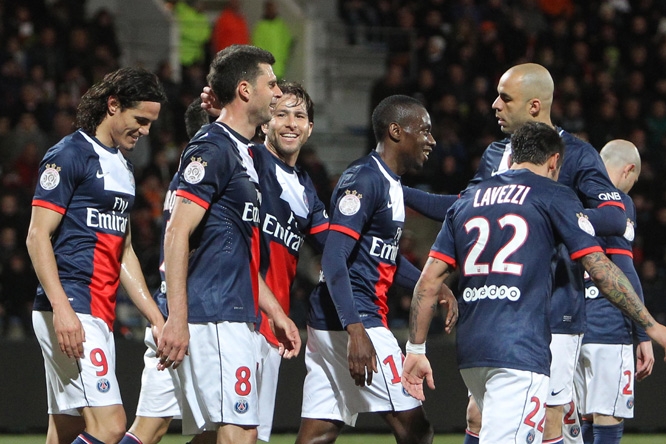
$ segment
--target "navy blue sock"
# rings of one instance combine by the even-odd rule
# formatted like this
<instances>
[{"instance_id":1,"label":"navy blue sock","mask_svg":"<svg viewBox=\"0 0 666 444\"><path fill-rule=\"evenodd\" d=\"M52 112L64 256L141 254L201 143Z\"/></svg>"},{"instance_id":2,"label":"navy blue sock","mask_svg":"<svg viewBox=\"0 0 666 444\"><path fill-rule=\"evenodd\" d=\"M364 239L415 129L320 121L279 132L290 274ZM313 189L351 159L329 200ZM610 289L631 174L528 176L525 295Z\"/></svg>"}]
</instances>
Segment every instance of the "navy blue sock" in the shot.
<instances>
[{"instance_id":1,"label":"navy blue sock","mask_svg":"<svg viewBox=\"0 0 666 444\"><path fill-rule=\"evenodd\" d=\"M583 420L581 424L581 432L584 444L593 444L594 442L593 422L590 420Z\"/></svg>"},{"instance_id":2,"label":"navy blue sock","mask_svg":"<svg viewBox=\"0 0 666 444\"><path fill-rule=\"evenodd\" d=\"M594 424L593 428L594 436L594 444L619 444L621 440L623 433L624 426L624 422L615 425L605 426Z\"/></svg>"},{"instance_id":3,"label":"navy blue sock","mask_svg":"<svg viewBox=\"0 0 666 444\"><path fill-rule=\"evenodd\" d=\"M86 432L82 432L72 443L73 444L103 444L105 443L95 438L91 435Z\"/></svg>"},{"instance_id":4,"label":"navy blue sock","mask_svg":"<svg viewBox=\"0 0 666 444\"><path fill-rule=\"evenodd\" d=\"M466 430L465 433L465 438L463 442L463 444L479 444L479 438L477 434L474 434L468 430Z\"/></svg>"},{"instance_id":5,"label":"navy blue sock","mask_svg":"<svg viewBox=\"0 0 666 444\"><path fill-rule=\"evenodd\" d=\"M129 432L128 431L118 444L143 444L141 440L133 434Z\"/></svg>"}]
</instances>

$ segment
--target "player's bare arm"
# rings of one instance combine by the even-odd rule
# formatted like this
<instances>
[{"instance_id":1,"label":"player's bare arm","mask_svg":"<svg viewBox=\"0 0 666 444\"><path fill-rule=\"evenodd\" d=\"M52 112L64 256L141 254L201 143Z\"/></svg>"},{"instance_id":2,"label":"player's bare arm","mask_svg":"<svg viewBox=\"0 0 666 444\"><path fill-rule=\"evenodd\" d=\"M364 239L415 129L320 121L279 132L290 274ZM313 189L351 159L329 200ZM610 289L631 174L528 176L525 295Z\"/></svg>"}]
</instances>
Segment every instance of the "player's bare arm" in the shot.
<instances>
[{"instance_id":1,"label":"player's bare arm","mask_svg":"<svg viewBox=\"0 0 666 444\"><path fill-rule=\"evenodd\" d=\"M430 324L437 311L437 307L440 302L440 297L445 299L447 307L447 332L450 331L449 326L450 320L454 324L457 319L457 302L450 291L443 293L444 281L450 272L448 264L436 258L429 257L424 267L420 278L415 287L410 310L409 335L409 341L407 345L407 355L403 365L402 384L409 394L420 400L425 400L423 385L424 378L430 389L435 389L434 379L431 366L425 354L425 343Z\"/></svg>"},{"instance_id":2,"label":"player's bare arm","mask_svg":"<svg viewBox=\"0 0 666 444\"><path fill-rule=\"evenodd\" d=\"M295 324L286 314L270 289L265 282L261 275L259 275L259 307L269 318L269 322L274 333L280 344L280 354L283 358L288 359L298 356L302 344L298 328Z\"/></svg>"},{"instance_id":3,"label":"player's bare arm","mask_svg":"<svg viewBox=\"0 0 666 444\"><path fill-rule=\"evenodd\" d=\"M62 215L55 211L41 207L33 206L26 244L32 262L38 278L53 308L53 319L55 331L61 351L71 358L83 358L83 343L85 339L85 333L78 317L72 308L60 281L54 253L51 241L51 237L59 225L62 219Z\"/></svg>"},{"instance_id":4,"label":"player's bare arm","mask_svg":"<svg viewBox=\"0 0 666 444\"><path fill-rule=\"evenodd\" d=\"M586 270L597 287L607 299L625 313L635 322L644 328L649 336L666 349L666 327L656 322L645 306L640 300L628 279L615 264L613 264L603 253L592 253L584 256L581 260Z\"/></svg>"},{"instance_id":5,"label":"player's bare arm","mask_svg":"<svg viewBox=\"0 0 666 444\"><path fill-rule=\"evenodd\" d=\"M148 288L138 259L132 245L130 224L128 224L128 231L125 239L123 255L121 260L120 281L133 303L150 323L152 327L152 332L156 343L159 343L159 338L164 323L164 319L159 309L153 299Z\"/></svg>"},{"instance_id":6,"label":"player's bare arm","mask_svg":"<svg viewBox=\"0 0 666 444\"><path fill-rule=\"evenodd\" d=\"M186 199L178 197L175 203L170 221L166 229L164 244L165 278L167 286L167 300L169 311L169 315L162 332L162 336L158 345L157 356L160 360L160 366L167 367L171 365L175 368L179 366L187 352L189 341L187 296L187 285L189 246L189 238L204 217L206 210Z\"/></svg>"}]
</instances>

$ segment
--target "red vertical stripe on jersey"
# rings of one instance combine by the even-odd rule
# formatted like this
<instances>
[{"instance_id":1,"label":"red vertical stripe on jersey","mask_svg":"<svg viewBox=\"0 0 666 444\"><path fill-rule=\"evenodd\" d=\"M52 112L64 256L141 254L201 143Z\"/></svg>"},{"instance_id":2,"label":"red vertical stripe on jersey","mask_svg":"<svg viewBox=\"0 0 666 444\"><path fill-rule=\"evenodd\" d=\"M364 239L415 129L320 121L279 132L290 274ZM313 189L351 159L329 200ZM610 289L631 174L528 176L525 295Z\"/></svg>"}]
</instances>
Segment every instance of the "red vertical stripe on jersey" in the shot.
<instances>
[{"instance_id":1,"label":"red vertical stripe on jersey","mask_svg":"<svg viewBox=\"0 0 666 444\"><path fill-rule=\"evenodd\" d=\"M93 259L93 268L90 286L90 295L91 299L90 303L91 315L99 318L106 322L110 329L113 329L113 323L115 319L115 311L117 291L119 283L120 263L121 254L124 238L114 235L102 233L97 233L97 243L94 250Z\"/></svg>"},{"instance_id":2,"label":"red vertical stripe on jersey","mask_svg":"<svg viewBox=\"0 0 666 444\"><path fill-rule=\"evenodd\" d=\"M276 242L270 242L270 262L265 279L267 285L272 291L285 313L288 315L290 307L290 291L296 272L297 260L284 245ZM270 328L267 317L262 315L260 331L270 343L277 346L278 342Z\"/></svg>"},{"instance_id":3,"label":"red vertical stripe on jersey","mask_svg":"<svg viewBox=\"0 0 666 444\"><path fill-rule=\"evenodd\" d=\"M375 286L375 293L377 297L375 303L378 309L378 314L380 315L383 325L388 329L387 315L388 311L387 300L387 294L388 290L392 284L396 268L396 266L394 265L383 263L379 263L377 269L379 277Z\"/></svg>"},{"instance_id":4,"label":"red vertical stripe on jersey","mask_svg":"<svg viewBox=\"0 0 666 444\"><path fill-rule=\"evenodd\" d=\"M251 252L250 265L250 275L255 305L255 316L259 311L259 289L258 278L260 263L260 235L259 228L255 226L256 227L252 227Z\"/></svg>"}]
</instances>

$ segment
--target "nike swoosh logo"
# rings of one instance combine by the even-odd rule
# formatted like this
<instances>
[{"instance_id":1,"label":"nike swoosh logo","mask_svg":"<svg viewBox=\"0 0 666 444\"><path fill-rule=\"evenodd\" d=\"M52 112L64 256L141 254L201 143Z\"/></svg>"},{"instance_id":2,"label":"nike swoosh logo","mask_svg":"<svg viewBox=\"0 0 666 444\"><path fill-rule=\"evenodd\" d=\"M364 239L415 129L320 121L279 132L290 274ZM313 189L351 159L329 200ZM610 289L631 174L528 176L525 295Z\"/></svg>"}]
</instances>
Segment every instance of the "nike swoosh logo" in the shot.
<instances>
[{"instance_id":1,"label":"nike swoosh logo","mask_svg":"<svg viewBox=\"0 0 666 444\"><path fill-rule=\"evenodd\" d=\"M108 174L109 173L100 172L102 171L97 171L96 173L96 177L98 178L102 178Z\"/></svg>"},{"instance_id":2,"label":"nike swoosh logo","mask_svg":"<svg viewBox=\"0 0 666 444\"><path fill-rule=\"evenodd\" d=\"M491 177L495 176L496 175L500 173L496 170L493 170L491 173Z\"/></svg>"},{"instance_id":3,"label":"nike swoosh logo","mask_svg":"<svg viewBox=\"0 0 666 444\"><path fill-rule=\"evenodd\" d=\"M392 202L389 202L387 205L388 208L392 208L393 204Z\"/></svg>"},{"instance_id":4,"label":"nike swoosh logo","mask_svg":"<svg viewBox=\"0 0 666 444\"><path fill-rule=\"evenodd\" d=\"M564 390L564 388L556 392L554 391L555 390L551 391L551 396L556 396Z\"/></svg>"}]
</instances>

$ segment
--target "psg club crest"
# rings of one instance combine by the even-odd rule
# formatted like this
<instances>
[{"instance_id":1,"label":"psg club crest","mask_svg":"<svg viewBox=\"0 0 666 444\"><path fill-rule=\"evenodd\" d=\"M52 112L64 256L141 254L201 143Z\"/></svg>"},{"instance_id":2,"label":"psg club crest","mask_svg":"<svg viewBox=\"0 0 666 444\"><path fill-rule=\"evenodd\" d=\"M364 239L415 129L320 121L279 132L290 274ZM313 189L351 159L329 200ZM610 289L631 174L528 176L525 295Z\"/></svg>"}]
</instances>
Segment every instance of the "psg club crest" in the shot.
<instances>
[{"instance_id":1,"label":"psg club crest","mask_svg":"<svg viewBox=\"0 0 666 444\"><path fill-rule=\"evenodd\" d=\"M185 181L191 184L196 184L200 182L204 179L205 173L205 167L207 166L207 162L203 161L201 157L191 157L191 161L186 168L183 174Z\"/></svg>"},{"instance_id":2,"label":"psg club crest","mask_svg":"<svg viewBox=\"0 0 666 444\"><path fill-rule=\"evenodd\" d=\"M627 401L626 405L628 409L633 409L634 405L634 398L632 397L630 397Z\"/></svg>"},{"instance_id":3,"label":"psg club crest","mask_svg":"<svg viewBox=\"0 0 666 444\"><path fill-rule=\"evenodd\" d=\"M340 200L338 204L338 208L341 213L346 216L351 216L355 214L360 210L362 194L361 194L356 191L352 191L346 190L344 196Z\"/></svg>"},{"instance_id":4,"label":"psg club crest","mask_svg":"<svg viewBox=\"0 0 666 444\"><path fill-rule=\"evenodd\" d=\"M531 444L535 441L536 435L536 433L534 429L531 429L527 434L526 438L526 442L527 444Z\"/></svg>"},{"instance_id":5,"label":"psg club crest","mask_svg":"<svg viewBox=\"0 0 666 444\"><path fill-rule=\"evenodd\" d=\"M581 431L580 426L576 425L572 425L569 430L569 435L574 438L578 437L579 436Z\"/></svg>"},{"instance_id":6,"label":"psg club crest","mask_svg":"<svg viewBox=\"0 0 666 444\"><path fill-rule=\"evenodd\" d=\"M249 408L249 405L247 400L243 398L242 398L238 400L237 400L234 406L235 411L240 414L243 414L247 412Z\"/></svg>"},{"instance_id":7,"label":"psg club crest","mask_svg":"<svg viewBox=\"0 0 666 444\"><path fill-rule=\"evenodd\" d=\"M61 171L61 167L59 167L55 164L46 164L45 169L40 177L40 186L45 190L51 190L55 188L59 185L60 180L59 173Z\"/></svg>"},{"instance_id":8,"label":"psg club crest","mask_svg":"<svg viewBox=\"0 0 666 444\"><path fill-rule=\"evenodd\" d=\"M110 389L110 383L106 378L102 378L97 381L97 390L102 393L107 393Z\"/></svg>"}]
</instances>

